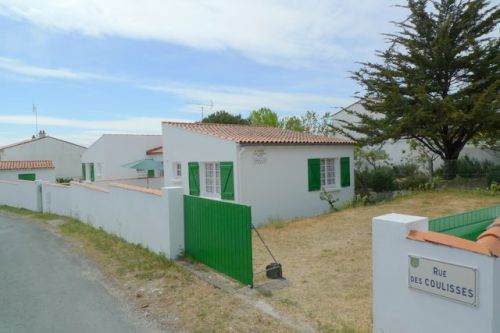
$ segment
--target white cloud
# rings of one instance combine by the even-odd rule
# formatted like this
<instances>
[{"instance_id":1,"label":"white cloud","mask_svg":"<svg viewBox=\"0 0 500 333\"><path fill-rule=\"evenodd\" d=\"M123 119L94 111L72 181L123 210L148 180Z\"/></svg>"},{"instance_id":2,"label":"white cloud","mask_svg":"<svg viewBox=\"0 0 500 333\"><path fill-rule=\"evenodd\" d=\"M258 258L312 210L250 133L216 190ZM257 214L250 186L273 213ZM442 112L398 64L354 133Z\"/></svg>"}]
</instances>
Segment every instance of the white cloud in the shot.
<instances>
[{"instance_id":1,"label":"white cloud","mask_svg":"<svg viewBox=\"0 0 500 333\"><path fill-rule=\"evenodd\" d=\"M64 118L54 117L38 116L38 124L40 129L44 129L51 128L50 135L73 142L84 145L89 145L104 133L113 133L117 134L121 133L134 134L161 134L161 121L187 121L182 119L173 119L149 117L135 117L113 120L92 121ZM0 115L0 124L20 126L20 132L24 132L23 127L34 127L34 117L26 115ZM11 135L3 135L0 139L0 145L8 144L28 138L31 134L23 138Z\"/></svg>"},{"instance_id":2,"label":"white cloud","mask_svg":"<svg viewBox=\"0 0 500 333\"><path fill-rule=\"evenodd\" d=\"M352 53L382 41L379 33L389 31L388 19L398 19L398 10L385 0L367 0L363 1L327 0L304 1L296 0L204 0L145 0L141 1L107 0L61 0L57 1L15 0L1 0L0 15L23 19L47 28L79 33L94 37L117 36L138 39L152 39L204 50L233 50L259 62L278 64L309 64L316 60L335 59L351 57Z\"/></svg>"},{"instance_id":3,"label":"white cloud","mask_svg":"<svg viewBox=\"0 0 500 333\"><path fill-rule=\"evenodd\" d=\"M101 75L91 73L81 72L60 68L53 68L39 67L25 64L17 60L9 58L0 57L0 69L13 73L18 74L29 77L57 78L60 79L82 80L93 79L104 80L108 80L112 78Z\"/></svg>"},{"instance_id":4,"label":"white cloud","mask_svg":"<svg viewBox=\"0 0 500 333\"><path fill-rule=\"evenodd\" d=\"M241 113L245 114L255 109L262 107L268 107L280 113L303 113L308 110L323 111L334 111L333 108L350 104L354 100L351 98L339 98L324 95L304 93L279 92L240 87L218 86L199 86L175 84L166 84L164 85L155 85L143 86L143 88L150 90L163 92L176 95L187 103L183 111L200 113L200 105L210 105L211 100L213 103L213 108L206 107L207 111L224 110L230 112Z\"/></svg>"}]
</instances>

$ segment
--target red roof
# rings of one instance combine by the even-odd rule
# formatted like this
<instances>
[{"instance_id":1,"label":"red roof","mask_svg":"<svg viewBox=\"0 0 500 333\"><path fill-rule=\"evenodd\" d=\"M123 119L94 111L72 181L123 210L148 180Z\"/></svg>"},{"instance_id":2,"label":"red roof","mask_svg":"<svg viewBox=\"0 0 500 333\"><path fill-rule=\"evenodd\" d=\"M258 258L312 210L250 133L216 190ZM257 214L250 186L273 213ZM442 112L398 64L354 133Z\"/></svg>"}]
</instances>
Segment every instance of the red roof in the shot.
<instances>
[{"instance_id":1,"label":"red roof","mask_svg":"<svg viewBox=\"0 0 500 333\"><path fill-rule=\"evenodd\" d=\"M162 146L157 146L159 147L155 147L148 150L146 152L147 155L162 154L163 154L163 150Z\"/></svg>"},{"instance_id":2,"label":"red roof","mask_svg":"<svg viewBox=\"0 0 500 333\"><path fill-rule=\"evenodd\" d=\"M17 170L38 169L53 169L54 167L53 162L50 160L33 160L31 161L0 161L0 170Z\"/></svg>"},{"instance_id":3,"label":"red roof","mask_svg":"<svg viewBox=\"0 0 500 333\"><path fill-rule=\"evenodd\" d=\"M320 135L316 135L303 132L278 128L246 125L221 124L203 123L191 123L169 122L164 122L164 124L196 132L202 134L218 137L223 139L237 142L241 144L316 144L321 145L344 144L354 144L355 142L351 140Z\"/></svg>"}]
</instances>

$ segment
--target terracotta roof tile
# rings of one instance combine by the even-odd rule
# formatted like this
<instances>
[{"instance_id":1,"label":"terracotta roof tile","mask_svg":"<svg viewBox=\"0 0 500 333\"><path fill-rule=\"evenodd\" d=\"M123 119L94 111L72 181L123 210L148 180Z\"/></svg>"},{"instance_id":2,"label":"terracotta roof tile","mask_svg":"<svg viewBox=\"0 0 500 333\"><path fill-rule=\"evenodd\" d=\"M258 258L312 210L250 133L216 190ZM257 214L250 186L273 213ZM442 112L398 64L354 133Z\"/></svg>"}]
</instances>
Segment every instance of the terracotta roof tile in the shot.
<instances>
[{"instance_id":1,"label":"terracotta roof tile","mask_svg":"<svg viewBox=\"0 0 500 333\"><path fill-rule=\"evenodd\" d=\"M325 136L321 135L315 135L303 132L277 128L246 125L220 124L201 123L163 122L164 124L175 127L181 128L203 134L218 137L226 140L233 141L243 144L311 144L323 145L344 144L350 145L356 143L351 140Z\"/></svg>"},{"instance_id":2,"label":"terracotta roof tile","mask_svg":"<svg viewBox=\"0 0 500 333\"><path fill-rule=\"evenodd\" d=\"M493 255L499 257L500 255L500 239L494 236L488 235L478 239L477 243L482 245L488 248Z\"/></svg>"},{"instance_id":3,"label":"terracotta roof tile","mask_svg":"<svg viewBox=\"0 0 500 333\"><path fill-rule=\"evenodd\" d=\"M489 248L482 244L450 235L431 231L427 232L415 231L414 230L409 233L407 237L414 240L428 242L436 244L443 245L451 247L465 250L491 256L492 252Z\"/></svg>"},{"instance_id":4,"label":"terracotta roof tile","mask_svg":"<svg viewBox=\"0 0 500 333\"><path fill-rule=\"evenodd\" d=\"M162 154L163 154L163 147L161 146L157 146L159 147L155 147L148 150L146 152L147 155Z\"/></svg>"},{"instance_id":5,"label":"terracotta roof tile","mask_svg":"<svg viewBox=\"0 0 500 333\"><path fill-rule=\"evenodd\" d=\"M38 169L53 169L54 167L53 162L50 160L33 160L31 161L0 161L0 170L17 170Z\"/></svg>"}]
</instances>

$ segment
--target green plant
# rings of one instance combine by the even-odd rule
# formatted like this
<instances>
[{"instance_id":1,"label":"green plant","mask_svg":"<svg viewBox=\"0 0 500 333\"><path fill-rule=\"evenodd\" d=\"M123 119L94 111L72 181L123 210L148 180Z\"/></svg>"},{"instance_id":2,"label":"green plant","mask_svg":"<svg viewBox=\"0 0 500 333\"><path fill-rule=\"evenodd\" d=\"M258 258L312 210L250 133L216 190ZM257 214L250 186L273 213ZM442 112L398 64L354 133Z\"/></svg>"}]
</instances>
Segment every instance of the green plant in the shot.
<instances>
[{"instance_id":1,"label":"green plant","mask_svg":"<svg viewBox=\"0 0 500 333\"><path fill-rule=\"evenodd\" d=\"M335 203L339 201L339 199L334 197L333 193L331 192L326 191L325 187L324 189L323 187L320 194L320 199L323 201L327 201L330 206L331 211L335 211L339 210L335 207Z\"/></svg>"},{"instance_id":2,"label":"green plant","mask_svg":"<svg viewBox=\"0 0 500 333\"><path fill-rule=\"evenodd\" d=\"M497 166L491 169L488 173L486 178L487 180L487 185L490 186L493 182L500 183L500 165L497 165Z\"/></svg>"},{"instance_id":3,"label":"green plant","mask_svg":"<svg viewBox=\"0 0 500 333\"><path fill-rule=\"evenodd\" d=\"M61 178L57 178L56 181L57 183L66 184L70 183L73 179L72 178L68 178L60 177Z\"/></svg>"},{"instance_id":4,"label":"green plant","mask_svg":"<svg viewBox=\"0 0 500 333\"><path fill-rule=\"evenodd\" d=\"M406 177L397 179L397 183L398 183L400 188L404 190L409 190L416 189L429 182L429 177L423 173L421 172L415 172L414 174L406 176Z\"/></svg>"}]
</instances>

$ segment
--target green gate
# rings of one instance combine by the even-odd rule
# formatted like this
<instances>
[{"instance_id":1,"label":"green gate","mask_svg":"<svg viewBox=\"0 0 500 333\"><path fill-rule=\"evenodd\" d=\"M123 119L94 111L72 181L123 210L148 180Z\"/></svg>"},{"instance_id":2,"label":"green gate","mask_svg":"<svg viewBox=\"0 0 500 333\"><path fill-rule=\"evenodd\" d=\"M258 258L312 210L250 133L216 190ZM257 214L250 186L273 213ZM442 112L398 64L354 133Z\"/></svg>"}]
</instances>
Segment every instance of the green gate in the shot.
<instances>
[{"instance_id":1,"label":"green gate","mask_svg":"<svg viewBox=\"0 0 500 333\"><path fill-rule=\"evenodd\" d=\"M185 245L186 254L198 261L247 285L253 286L251 208L249 206L193 196L184 195Z\"/></svg>"},{"instance_id":2,"label":"green gate","mask_svg":"<svg viewBox=\"0 0 500 333\"><path fill-rule=\"evenodd\" d=\"M439 218L435 218L429 221L429 230L448 234L475 241L478 236L498 217L500 217L500 205L489 207Z\"/></svg>"}]
</instances>

